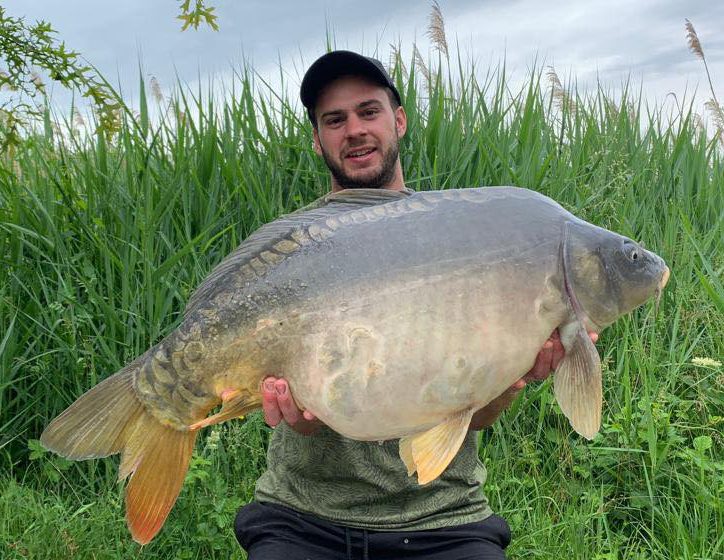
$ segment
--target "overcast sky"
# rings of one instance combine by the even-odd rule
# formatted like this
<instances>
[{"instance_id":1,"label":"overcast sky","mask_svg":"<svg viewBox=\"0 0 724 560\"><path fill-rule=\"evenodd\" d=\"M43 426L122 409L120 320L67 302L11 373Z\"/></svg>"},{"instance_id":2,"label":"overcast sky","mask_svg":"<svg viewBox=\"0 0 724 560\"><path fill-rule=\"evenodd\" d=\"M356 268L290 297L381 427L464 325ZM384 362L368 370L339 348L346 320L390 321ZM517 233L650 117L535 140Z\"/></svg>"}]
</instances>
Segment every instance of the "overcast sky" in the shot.
<instances>
[{"instance_id":1,"label":"overcast sky","mask_svg":"<svg viewBox=\"0 0 724 560\"><path fill-rule=\"evenodd\" d=\"M165 89L172 87L177 75L183 83L194 85L199 77L206 84L209 77L225 79L247 59L265 80L278 84L281 61L285 79L296 93L304 68L325 50L327 28L331 29L338 48L357 50L388 62L391 42L401 43L407 63L414 41L424 56L432 52L427 34L430 1L396 0L336 1L312 0L208 0L218 11L220 30L180 31L177 0L65 0L0 0L10 15L49 21L70 49L78 51L115 84L120 83L125 98L132 101L137 97L139 60L146 78L154 75ZM598 81L615 90L629 76L651 101L664 99L670 91L679 97L699 87L698 111L703 112L703 102L710 97L702 63L688 51L683 22L688 17L695 26L704 49L719 97L724 97L724 2L709 0L573 0L540 2L535 0L440 0L449 45L459 44L464 60L475 60L480 73L504 60L515 78L522 79L536 60L555 67L561 78L575 78L582 89ZM67 97L55 90L55 102L68 103Z\"/></svg>"}]
</instances>

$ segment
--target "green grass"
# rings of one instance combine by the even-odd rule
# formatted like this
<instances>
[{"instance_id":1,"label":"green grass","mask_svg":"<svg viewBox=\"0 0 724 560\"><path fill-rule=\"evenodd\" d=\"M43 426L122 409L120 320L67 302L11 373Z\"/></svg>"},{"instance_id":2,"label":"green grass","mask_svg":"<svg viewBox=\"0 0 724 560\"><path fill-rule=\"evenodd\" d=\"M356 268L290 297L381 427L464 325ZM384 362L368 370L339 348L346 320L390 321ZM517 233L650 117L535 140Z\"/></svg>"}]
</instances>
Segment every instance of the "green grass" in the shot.
<instances>
[{"instance_id":1,"label":"green grass","mask_svg":"<svg viewBox=\"0 0 724 560\"><path fill-rule=\"evenodd\" d=\"M45 424L79 395L175 328L190 293L214 265L256 227L313 200L328 189L327 170L311 149L311 131L298 103L254 84L252 69L244 68L227 98L181 89L158 122L151 120L142 83L140 115L124 114L122 131L112 139L51 126L51 115L0 166L0 553L3 558L242 558L232 534L233 514L252 494L254 482L264 467L264 450L269 431L259 417L227 425L198 445L185 487L160 536L143 550L130 540L123 518L122 491L115 483L116 458L72 464L45 453L35 443ZM468 63L457 61L429 85L419 73L395 72L410 120L401 155L409 185L418 190L508 184L530 187L551 196L582 218L643 241L668 261L673 273L658 310L645 306L604 332L598 345L604 364L604 426L592 444L574 435L554 402L550 382L531 387L491 430L482 433L482 454L489 471L488 494L494 509L506 516L514 530L511 558L672 559L724 558L723 368L692 364L694 357L724 358L724 255L724 172L721 147L694 128L692 111L669 118L629 94L614 103L600 90L575 99L577 109L560 109L550 100L540 74L534 72L522 91L510 93L502 68L478 82Z\"/></svg>"}]
</instances>

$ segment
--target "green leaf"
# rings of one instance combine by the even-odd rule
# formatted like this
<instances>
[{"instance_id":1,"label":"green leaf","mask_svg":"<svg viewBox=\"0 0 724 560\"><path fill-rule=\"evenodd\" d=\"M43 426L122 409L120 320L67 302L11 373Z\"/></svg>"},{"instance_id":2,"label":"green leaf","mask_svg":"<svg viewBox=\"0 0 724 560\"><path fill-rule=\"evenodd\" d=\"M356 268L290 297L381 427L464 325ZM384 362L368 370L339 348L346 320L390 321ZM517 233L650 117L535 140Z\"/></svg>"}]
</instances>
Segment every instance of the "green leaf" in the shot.
<instances>
[{"instance_id":1,"label":"green leaf","mask_svg":"<svg viewBox=\"0 0 724 560\"><path fill-rule=\"evenodd\" d=\"M712 448L713 442L712 438L708 436L699 436L694 439L694 447L697 452L703 453L708 450Z\"/></svg>"},{"instance_id":2,"label":"green leaf","mask_svg":"<svg viewBox=\"0 0 724 560\"><path fill-rule=\"evenodd\" d=\"M43 457L47 454L47 451L40 441L36 439L29 439L27 445L28 448L31 452L29 456L30 461L37 460Z\"/></svg>"}]
</instances>

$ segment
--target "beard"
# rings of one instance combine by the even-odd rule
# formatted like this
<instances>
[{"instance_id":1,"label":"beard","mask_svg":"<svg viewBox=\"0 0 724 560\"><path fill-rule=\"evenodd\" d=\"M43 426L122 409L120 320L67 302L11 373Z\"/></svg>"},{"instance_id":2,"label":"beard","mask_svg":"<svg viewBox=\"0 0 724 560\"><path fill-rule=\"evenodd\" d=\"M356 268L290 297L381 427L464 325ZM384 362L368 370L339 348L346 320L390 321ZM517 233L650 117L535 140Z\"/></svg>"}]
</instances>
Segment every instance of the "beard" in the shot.
<instances>
[{"instance_id":1,"label":"beard","mask_svg":"<svg viewBox=\"0 0 724 560\"><path fill-rule=\"evenodd\" d=\"M326 164L339 186L344 189L370 188L375 189L385 188L394 177L396 165L399 154L399 140L396 136L394 141L387 151L383 153L382 162L379 172L370 177L357 179L347 175L341 167L335 163L323 146L321 146L322 155Z\"/></svg>"}]
</instances>

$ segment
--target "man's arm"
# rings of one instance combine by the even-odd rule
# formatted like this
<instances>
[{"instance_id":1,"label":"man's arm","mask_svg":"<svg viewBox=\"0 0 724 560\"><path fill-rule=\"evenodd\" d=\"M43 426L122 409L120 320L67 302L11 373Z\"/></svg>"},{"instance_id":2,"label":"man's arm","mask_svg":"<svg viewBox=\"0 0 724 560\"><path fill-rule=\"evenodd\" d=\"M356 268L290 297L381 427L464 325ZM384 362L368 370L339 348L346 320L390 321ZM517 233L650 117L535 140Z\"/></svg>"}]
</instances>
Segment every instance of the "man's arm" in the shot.
<instances>
[{"instance_id":1,"label":"man's arm","mask_svg":"<svg viewBox=\"0 0 724 560\"><path fill-rule=\"evenodd\" d=\"M507 390L473 415L470 426L471 430L478 430L491 426L498 418L503 411L508 408L518 394L529 381L540 381L546 379L563 358L565 352L556 329L537 356L534 366L523 378L517 381ZM262 390L264 416L267 424L274 428L283 420L298 433L305 435L312 435L324 424L308 411L301 411L297 406L292 397L286 380L270 376L264 379ZM599 337L596 333L589 333L591 340L595 343Z\"/></svg>"}]
</instances>

